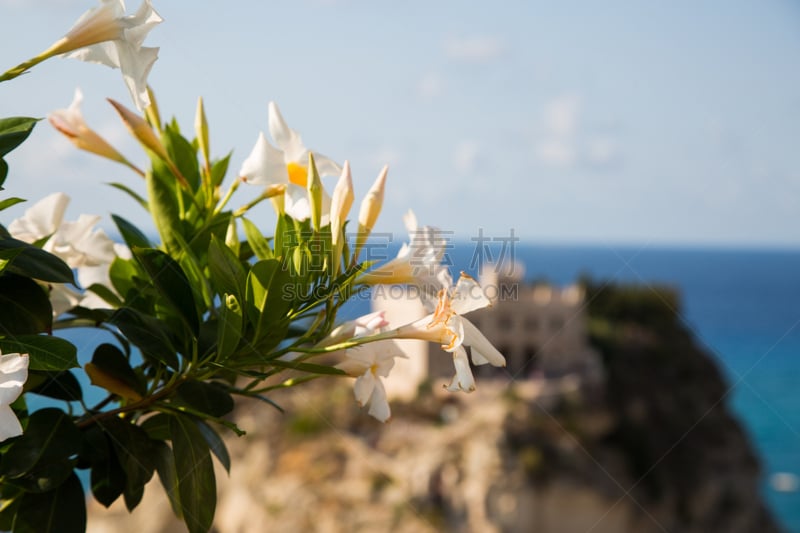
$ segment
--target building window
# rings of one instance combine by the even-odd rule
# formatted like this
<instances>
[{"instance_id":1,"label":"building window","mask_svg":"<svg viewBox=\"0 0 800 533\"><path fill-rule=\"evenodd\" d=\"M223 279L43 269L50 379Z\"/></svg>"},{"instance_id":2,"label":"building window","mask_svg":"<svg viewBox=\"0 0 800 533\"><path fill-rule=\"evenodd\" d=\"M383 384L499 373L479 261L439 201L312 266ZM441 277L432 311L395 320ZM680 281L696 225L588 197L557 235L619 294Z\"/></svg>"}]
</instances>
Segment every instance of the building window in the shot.
<instances>
[{"instance_id":1,"label":"building window","mask_svg":"<svg viewBox=\"0 0 800 533\"><path fill-rule=\"evenodd\" d=\"M524 324L526 331L535 331L539 329L539 318L532 316L528 316L530 317L526 317Z\"/></svg>"},{"instance_id":2,"label":"building window","mask_svg":"<svg viewBox=\"0 0 800 533\"><path fill-rule=\"evenodd\" d=\"M559 332L564 326L564 320L559 317L555 317L550 320L550 327L553 333L554 332Z\"/></svg>"}]
</instances>

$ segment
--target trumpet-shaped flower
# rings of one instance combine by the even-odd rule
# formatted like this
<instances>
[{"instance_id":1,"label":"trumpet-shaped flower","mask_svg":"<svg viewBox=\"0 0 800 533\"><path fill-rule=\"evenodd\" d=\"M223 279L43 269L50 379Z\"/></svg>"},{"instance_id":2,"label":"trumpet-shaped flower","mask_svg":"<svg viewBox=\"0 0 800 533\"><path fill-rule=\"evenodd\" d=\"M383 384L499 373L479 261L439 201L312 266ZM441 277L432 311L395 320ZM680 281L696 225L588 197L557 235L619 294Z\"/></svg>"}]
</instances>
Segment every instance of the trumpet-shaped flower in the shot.
<instances>
[{"instance_id":1,"label":"trumpet-shaped flower","mask_svg":"<svg viewBox=\"0 0 800 533\"><path fill-rule=\"evenodd\" d=\"M56 192L42 199L26 210L21 218L13 220L8 227L9 233L15 238L29 243L33 243L54 234L61 224L67 206L70 200L66 193Z\"/></svg>"},{"instance_id":2,"label":"trumpet-shaped flower","mask_svg":"<svg viewBox=\"0 0 800 533\"><path fill-rule=\"evenodd\" d=\"M27 354L13 353L9 354L0 354L0 442L22 434L22 429L19 421L10 406L20 395L24 384L27 379L29 358Z\"/></svg>"},{"instance_id":3,"label":"trumpet-shaped flower","mask_svg":"<svg viewBox=\"0 0 800 533\"><path fill-rule=\"evenodd\" d=\"M83 117L80 106L84 96L78 87L71 105L67 108L54 111L48 115L48 119L52 126L64 135L78 148L124 164L128 166L141 175L144 173L132 164L105 140L87 125Z\"/></svg>"},{"instance_id":4,"label":"trumpet-shaped flower","mask_svg":"<svg viewBox=\"0 0 800 533\"><path fill-rule=\"evenodd\" d=\"M278 148L272 146L261 132L253 149L242 165L240 175L245 182L255 185L271 185L286 184L284 201L285 212L299 220L304 220L310 217L311 212L307 188L309 150L305 146L299 134L287 125L275 103L269 102L269 132ZM341 167L330 159L314 151L314 160L320 176L338 175L342 171ZM328 223L331 198L324 192L322 200L322 226Z\"/></svg>"},{"instance_id":5,"label":"trumpet-shaped flower","mask_svg":"<svg viewBox=\"0 0 800 533\"><path fill-rule=\"evenodd\" d=\"M404 217L404 222L409 234L409 243L404 243L397 255L397 257L361 276L358 281L371 285L378 284L411 284L419 287L423 295L435 295L445 286L442 277L442 272L448 269L442 263L448 243L442 232L436 228L429 226L419 228L413 211L409 210Z\"/></svg>"},{"instance_id":6,"label":"trumpet-shaped flower","mask_svg":"<svg viewBox=\"0 0 800 533\"><path fill-rule=\"evenodd\" d=\"M394 357L405 357L394 342L385 340L368 343L345 351L346 360L335 366L356 379L354 385L354 396L361 407L369 405L368 414L382 422L386 422L390 418L391 413L383 383L380 377L387 377L394 365Z\"/></svg>"},{"instance_id":7,"label":"trumpet-shaped flower","mask_svg":"<svg viewBox=\"0 0 800 533\"><path fill-rule=\"evenodd\" d=\"M70 52L68 57L101 64L121 70L125 82L138 109L142 112L151 103L147 91L147 77L158 55L158 48L142 46L144 39L154 26L163 20L153 8L150 0L144 0L135 15L124 16L125 6L123 0L102 0L100 6L85 13L67 34L54 47L57 54Z\"/></svg>"},{"instance_id":8,"label":"trumpet-shaped flower","mask_svg":"<svg viewBox=\"0 0 800 533\"><path fill-rule=\"evenodd\" d=\"M474 389L474 380L463 346L470 346L473 365L480 365L489 363L495 366L505 366L505 358L491 343L463 314L489 306L490 302L477 282L469 276L462 273L455 287L447 287L440 290L437 306L434 312L416 321L395 330L394 338L407 338L424 340L439 343L444 350L453 353L456 374L448 387L449 390L462 390L468 392Z\"/></svg>"},{"instance_id":9,"label":"trumpet-shaped flower","mask_svg":"<svg viewBox=\"0 0 800 533\"><path fill-rule=\"evenodd\" d=\"M128 257L130 254L126 247L114 244L103 230L95 227L101 217L90 215L80 215L77 221L63 221L64 213L70 200L68 196L62 193L54 193L41 200L25 211L22 217L11 222L8 227L9 233L15 238L31 243L44 240L43 249L59 257L70 267L76 269L79 282L85 287L95 283L101 283L111 288L108 272L111 263L117 256ZM65 285L53 284L49 286L51 303L56 316L78 305L97 307L99 300L90 294L82 295Z\"/></svg>"},{"instance_id":10,"label":"trumpet-shaped flower","mask_svg":"<svg viewBox=\"0 0 800 533\"><path fill-rule=\"evenodd\" d=\"M344 323L335 328L328 336L319 343L316 347L324 347L329 346L352 339L370 335L378 331L389 324L385 317L385 311L375 311Z\"/></svg>"}]
</instances>

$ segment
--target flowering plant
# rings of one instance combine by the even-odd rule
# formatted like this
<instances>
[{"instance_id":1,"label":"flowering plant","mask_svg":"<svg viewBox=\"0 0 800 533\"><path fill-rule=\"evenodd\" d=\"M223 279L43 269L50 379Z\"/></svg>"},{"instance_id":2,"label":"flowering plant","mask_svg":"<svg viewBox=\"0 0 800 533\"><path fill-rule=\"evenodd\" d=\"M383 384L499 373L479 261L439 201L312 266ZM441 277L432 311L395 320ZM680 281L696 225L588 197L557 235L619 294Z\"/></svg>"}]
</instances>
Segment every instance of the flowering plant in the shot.
<instances>
[{"instance_id":1,"label":"flowering plant","mask_svg":"<svg viewBox=\"0 0 800 533\"><path fill-rule=\"evenodd\" d=\"M159 50L142 46L146 33L161 20L149 0L134 15L125 16L122 0L102 0L101 5L85 14L65 36L41 54L0 75L0 81L10 80L50 57L62 54L119 68L141 115L111 100L122 121L150 156L147 168L139 169L86 124L80 111L80 90L69 108L51 113L49 122L79 148L123 165L134 173L145 191L120 183L115 184L151 215L158 237L157 242L122 216L111 215L122 242L115 242L96 226L100 217L81 215L76 221L64 221L70 197L62 193L49 194L0 231L0 529L19 531L83 531L86 523L84 488L86 477L93 497L106 507L122 496L129 511L139 505L146 483L157 473L175 511L192 531L208 531L213 521L216 497L212 454L228 470L231 464L219 429L244 434L227 415L234 409L234 397L254 397L274 406L269 392L326 376L353 377L355 398L379 421L389 420L390 410L381 378L386 377L400 353L392 338L434 340L453 353L456 375L447 389L470 391L475 386L463 344L472 345L472 363L504 365L503 356L460 314L489 304L473 279L462 275L455 287L442 263L444 242L431 227L418 228L412 214L407 218L411 240L396 259L376 268L359 258L380 213L387 180L386 167L361 202L356 235L347 234L347 219L355 197L350 168L306 148L297 132L288 127L276 104L269 104L269 131L277 149L262 134L234 181L226 183L230 157L212 158L209 131L202 100L198 104L192 139L174 121L164 122L146 78ZM424 284L431 314L410 324L389 324L380 312L342 323L336 314L351 297L378 283ZM0 120L0 187L10 171L3 157L27 139L37 120L15 117ZM70 329L90 327L107 332L114 339L82 354L62 333ZM264 200L271 200L276 212L276 224L268 236L247 215ZM262 187L260 193L235 210L229 207L242 182ZM107 396L92 406L85 401L82 388L89 382L106 390ZM50 397L53 406L29 412L27 395ZM323 175L340 176L331 197L320 180ZM10 196L0 201L0 211L23 200Z\"/></svg>"}]
</instances>

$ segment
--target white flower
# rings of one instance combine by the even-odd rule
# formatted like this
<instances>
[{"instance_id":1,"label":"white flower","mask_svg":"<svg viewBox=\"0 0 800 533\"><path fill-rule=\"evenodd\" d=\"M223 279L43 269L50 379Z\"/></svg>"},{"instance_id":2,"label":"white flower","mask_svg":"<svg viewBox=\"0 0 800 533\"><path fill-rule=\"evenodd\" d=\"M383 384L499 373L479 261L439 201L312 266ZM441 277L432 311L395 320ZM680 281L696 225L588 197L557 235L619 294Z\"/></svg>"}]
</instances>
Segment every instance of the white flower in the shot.
<instances>
[{"instance_id":1,"label":"white flower","mask_svg":"<svg viewBox=\"0 0 800 533\"><path fill-rule=\"evenodd\" d=\"M242 164L240 175L244 181L250 184L267 186L285 184L286 188L284 200L286 213L298 220L304 220L310 217L310 206L307 189L308 156L309 152L298 133L287 126L275 102L269 102L269 132L278 148L272 146L261 132L252 152ZM342 171L340 166L328 158L314 151L314 160L320 176L339 175ZM331 200L328 194L324 193L322 202L323 226L328 223Z\"/></svg>"},{"instance_id":2,"label":"white flower","mask_svg":"<svg viewBox=\"0 0 800 533\"><path fill-rule=\"evenodd\" d=\"M94 227L100 220L101 216L81 214L77 221L62 222L59 228L45 244L44 249L60 257L72 268L78 268L86 266L97 266L111 263L115 257L113 242L103 230Z\"/></svg>"},{"instance_id":3,"label":"white flower","mask_svg":"<svg viewBox=\"0 0 800 533\"><path fill-rule=\"evenodd\" d=\"M108 273L109 266L117 256L125 258L130 257L130 253L125 246L115 244L103 230L95 227L101 217L83 214L75 221L63 221L64 213L70 200L68 196L62 193L54 193L41 200L25 211L22 217L11 222L8 227L9 233L15 238L31 243L46 239L42 248L63 260L70 268L77 269L78 282L85 288L94 283L100 283L112 289ZM108 306L92 293L82 294L65 285L57 284L49 284L50 298L55 317L77 305L95 308Z\"/></svg>"},{"instance_id":4,"label":"white flower","mask_svg":"<svg viewBox=\"0 0 800 533\"><path fill-rule=\"evenodd\" d=\"M447 390L461 390L469 392L475 388L473 376L463 346L470 346L473 365L480 365L490 363L495 366L505 366L505 358L491 343L463 314L489 306L490 302L477 282L469 276L462 273L455 287L447 287L440 290L437 307L434 312L412 323L395 330L395 337L418 339L439 343L444 350L453 353L456 373Z\"/></svg>"},{"instance_id":5,"label":"white flower","mask_svg":"<svg viewBox=\"0 0 800 533\"><path fill-rule=\"evenodd\" d=\"M391 413L383 383L380 377L387 377L394 364L394 357L405 357L393 341L377 341L346 350L345 354L346 360L335 366L356 378L354 385L354 396L361 407L369 405L368 414L382 422L386 422L390 418Z\"/></svg>"},{"instance_id":6,"label":"white flower","mask_svg":"<svg viewBox=\"0 0 800 533\"><path fill-rule=\"evenodd\" d=\"M39 240L54 234L62 222L65 210L70 200L66 194L59 192L49 195L36 203L25 211L22 217L12 221L8 227L9 233L15 238L29 243L33 243Z\"/></svg>"},{"instance_id":7,"label":"white flower","mask_svg":"<svg viewBox=\"0 0 800 533\"><path fill-rule=\"evenodd\" d=\"M397 257L361 276L358 281L367 284L411 284L420 288L423 297L435 295L443 288L450 285L448 274L446 277L448 281L446 286L443 281L443 275L448 268L442 263L448 243L441 230L430 226L419 228L413 211L409 210L404 217L404 222L409 234L410 243L404 243L397 255Z\"/></svg>"},{"instance_id":8,"label":"white flower","mask_svg":"<svg viewBox=\"0 0 800 533\"><path fill-rule=\"evenodd\" d=\"M59 53L72 52L67 56L85 61L103 64L113 68L120 68L125 82L138 109L142 112L150 103L147 91L147 77L158 55L158 48L146 47L142 46L144 39L154 26L163 20L153 8L150 0L144 0L135 15L124 16L125 6L123 0L101 0L101 5L83 15L57 46Z\"/></svg>"},{"instance_id":9,"label":"white flower","mask_svg":"<svg viewBox=\"0 0 800 533\"><path fill-rule=\"evenodd\" d=\"M10 406L19 396L27 379L29 358L27 354L12 353L10 354L0 355L0 442L22 434L22 429L19 421Z\"/></svg>"},{"instance_id":10,"label":"white flower","mask_svg":"<svg viewBox=\"0 0 800 533\"><path fill-rule=\"evenodd\" d=\"M313 346L315 348L323 348L374 334L390 323L384 319L385 311L376 311L343 323L335 328L323 339ZM293 361L304 354L297 352L289 352L280 357L282 360ZM346 352L343 350L337 350L328 353L333 357L340 356Z\"/></svg>"},{"instance_id":11,"label":"white flower","mask_svg":"<svg viewBox=\"0 0 800 533\"><path fill-rule=\"evenodd\" d=\"M389 324L385 317L385 311L375 311L346 322L333 329L329 335L314 347L325 347L349 340L370 335L378 331Z\"/></svg>"}]
</instances>

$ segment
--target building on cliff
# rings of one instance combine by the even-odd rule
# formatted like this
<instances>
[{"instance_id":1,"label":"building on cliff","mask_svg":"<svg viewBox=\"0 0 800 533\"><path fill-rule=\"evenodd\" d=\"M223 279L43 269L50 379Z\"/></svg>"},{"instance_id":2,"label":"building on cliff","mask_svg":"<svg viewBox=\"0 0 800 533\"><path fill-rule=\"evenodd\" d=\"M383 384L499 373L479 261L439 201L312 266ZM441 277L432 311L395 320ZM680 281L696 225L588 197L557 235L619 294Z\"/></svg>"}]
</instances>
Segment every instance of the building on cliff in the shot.
<instances>
[{"instance_id":1,"label":"building on cliff","mask_svg":"<svg viewBox=\"0 0 800 533\"><path fill-rule=\"evenodd\" d=\"M575 376L592 381L602 378L602 367L598 354L588 343L588 320L583 289L576 285L561 288L545 283L528 284L523 281L524 267L516 262L506 266L484 265L481 271L480 283L492 306L469 313L468 319L473 322L506 358L506 368L496 368L488 365L476 368L475 373L483 378L492 377L514 380ZM413 399L421 385L451 377L453 372L452 357L436 344L417 340L396 341L408 359L397 359L393 370L386 382L387 392L391 397ZM372 310L383 311L390 324L403 324L420 318L428 313L416 291L398 286L372 292Z\"/></svg>"}]
</instances>

